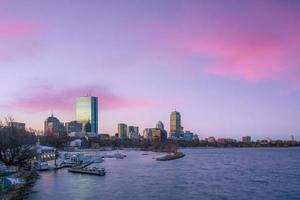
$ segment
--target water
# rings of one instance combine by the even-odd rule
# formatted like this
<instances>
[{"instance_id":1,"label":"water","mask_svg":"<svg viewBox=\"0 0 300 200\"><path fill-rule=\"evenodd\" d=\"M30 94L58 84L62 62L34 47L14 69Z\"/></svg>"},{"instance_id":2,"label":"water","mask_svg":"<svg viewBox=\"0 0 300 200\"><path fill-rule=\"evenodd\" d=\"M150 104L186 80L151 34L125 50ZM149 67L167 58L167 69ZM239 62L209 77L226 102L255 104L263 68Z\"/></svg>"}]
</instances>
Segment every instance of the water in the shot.
<instances>
[{"instance_id":1,"label":"water","mask_svg":"<svg viewBox=\"0 0 300 200\"><path fill-rule=\"evenodd\" d=\"M183 149L182 151L187 154L184 158L176 160L164 162L159 162L152 159L158 153L149 153L149 155L142 155L143 152L133 151L123 151L128 157L122 160L108 159L99 165L108 169L107 175L103 177L88 175L68 173L66 169L60 170L56 172L45 172L41 173L41 177L37 182L33 188L34 192L28 196L28 199L35 200L50 200L57 199L61 200L78 199L99 199L110 200L114 199L131 200L189 200L210 199L215 200L238 199L242 200L261 199L268 200L266 199L279 200L300 199L300 148L220 148L214 149L203 148L199 149Z\"/></svg>"}]
</instances>

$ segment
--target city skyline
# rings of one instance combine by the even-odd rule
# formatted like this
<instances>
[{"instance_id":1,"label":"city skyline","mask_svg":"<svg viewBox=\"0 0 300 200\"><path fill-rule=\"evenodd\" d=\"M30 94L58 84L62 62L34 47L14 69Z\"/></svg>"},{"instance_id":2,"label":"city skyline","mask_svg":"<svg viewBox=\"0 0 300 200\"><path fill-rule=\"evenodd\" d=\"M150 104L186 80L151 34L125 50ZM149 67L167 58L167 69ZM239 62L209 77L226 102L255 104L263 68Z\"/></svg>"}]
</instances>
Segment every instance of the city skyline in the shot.
<instances>
[{"instance_id":1,"label":"city skyline","mask_svg":"<svg viewBox=\"0 0 300 200\"><path fill-rule=\"evenodd\" d=\"M79 1L45 1L41 2L33 0L28 2L0 1L0 69L4 75L0 80L2 88L0 96L0 118L11 115L16 121L25 122L26 126L42 130L45 118L52 113L63 122L69 122L76 119L76 98L87 94L99 97L99 133L116 133L117 124L123 122L129 125L137 125L142 129L154 126L160 120L169 128L169 114L176 108L181 114L183 127L203 138L209 136L239 138L250 134L252 138L287 138L291 135L300 138L300 62L298 57L300 26L298 22L300 2L291 0L285 1L243 1L231 0L226 2L217 0L189 1L90 1L86 4Z\"/></svg>"}]
</instances>

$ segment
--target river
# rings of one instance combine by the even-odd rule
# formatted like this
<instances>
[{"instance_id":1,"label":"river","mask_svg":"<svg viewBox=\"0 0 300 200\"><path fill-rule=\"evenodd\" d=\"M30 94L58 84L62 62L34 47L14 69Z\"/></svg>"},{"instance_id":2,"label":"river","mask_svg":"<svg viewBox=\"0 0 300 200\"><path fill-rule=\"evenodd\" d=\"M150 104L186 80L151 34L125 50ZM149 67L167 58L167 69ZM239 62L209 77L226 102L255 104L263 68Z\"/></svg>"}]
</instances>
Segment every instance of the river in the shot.
<instances>
[{"instance_id":1,"label":"river","mask_svg":"<svg viewBox=\"0 0 300 200\"><path fill-rule=\"evenodd\" d=\"M34 191L26 198L32 200L65 200L76 199L131 200L197 200L202 199L221 200L232 199L249 200L253 199L276 200L284 200L300 199L300 148L200 148L198 149L180 149L187 155L183 158L176 160L161 162L153 160L152 157L162 155L161 153L155 153L151 152L147 155L141 155L145 152L135 151L121 151L128 156L125 159L119 160L112 158L105 159L103 163L97 165L107 168L108 173L103 177L89 175L68 173L67 169L62 169L57 171L41 172L40 177L32 189Z\"/></svg>"}]
</instances>

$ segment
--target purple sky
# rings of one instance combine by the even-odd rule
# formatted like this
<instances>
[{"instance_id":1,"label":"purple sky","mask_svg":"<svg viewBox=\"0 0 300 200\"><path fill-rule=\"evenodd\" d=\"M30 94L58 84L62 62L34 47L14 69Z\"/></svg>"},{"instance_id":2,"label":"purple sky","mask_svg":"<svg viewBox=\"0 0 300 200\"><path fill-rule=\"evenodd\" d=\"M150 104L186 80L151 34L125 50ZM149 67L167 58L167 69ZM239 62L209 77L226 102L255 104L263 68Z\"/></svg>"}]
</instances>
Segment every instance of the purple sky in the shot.
<instances>
[{"instance_id":1,"label":"purple sky","mask_svg":"<svg viewBox=\"0 0 300 200\"><path fill-rule=\"evenodd\" d=\"M175 109L181 112L183 127L196 133L202 138L209 136L240 138L241 135L251 135L255 138L287 138L292 134L300 139L300 1L296 0L195 0L147 0L110 1L92 0L30 0L26 1L4 0L0 2L0 66L1 72L0 117L13 116L16 121L23 121L30 127L41 129L45 118L53 112L61 121L75 120L75 97L89 94L99 96L99 127L101 132L115 133L119 122L140 126L141 130L148 127L154 127L157 121L161 120L169 128L169 113Z\"/></svg>"}]
</instances>

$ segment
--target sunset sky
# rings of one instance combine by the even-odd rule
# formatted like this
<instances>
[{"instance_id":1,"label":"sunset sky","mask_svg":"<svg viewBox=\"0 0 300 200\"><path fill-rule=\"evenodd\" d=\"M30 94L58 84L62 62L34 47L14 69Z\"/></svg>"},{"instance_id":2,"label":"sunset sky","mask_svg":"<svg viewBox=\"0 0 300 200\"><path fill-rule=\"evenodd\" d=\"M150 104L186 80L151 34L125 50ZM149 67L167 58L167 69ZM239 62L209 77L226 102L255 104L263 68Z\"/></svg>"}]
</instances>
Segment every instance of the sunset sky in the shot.
<instances>
[{"instance_id":1,"label":"sunset sky","mask_svg":"<svg viewBox=\"0 0 300 200\"><path fill-rule=\"evenodd\" d=\"M292 134L300 140L300 0L181 0L102 0L1 0L0 5L0 117L13 116L16 121L25 122L27 127L42 129L44 120L53 112L62 122L75 120L75 101L77 96L91 95L99 97L99 126L100 132L115 134L119 122L140 126L141 132L143 128L154 127L157 121L162 120L169 131L169 115L175 108L182 114L182 123L186 130L191 130L202 138L212 135L219 137L231 137L240 139L241 135L251 135L254 139L267 137L287 139Z\"/></svg>"}]
</instances>

